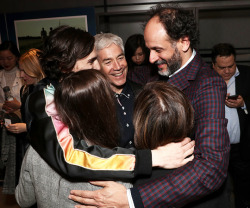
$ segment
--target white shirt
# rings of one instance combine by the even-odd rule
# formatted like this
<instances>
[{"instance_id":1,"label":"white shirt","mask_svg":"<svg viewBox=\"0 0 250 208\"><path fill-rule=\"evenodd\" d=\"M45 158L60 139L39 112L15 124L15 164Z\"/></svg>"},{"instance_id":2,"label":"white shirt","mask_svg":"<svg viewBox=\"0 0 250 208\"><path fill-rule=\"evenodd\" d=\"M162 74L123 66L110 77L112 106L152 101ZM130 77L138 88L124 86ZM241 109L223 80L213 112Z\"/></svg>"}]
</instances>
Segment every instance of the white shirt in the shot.
<instances>
[{"instance_id":1,"label":"white shirt","mask_svg":"<svg viewBox=\"0 0 250 208\"><path fill-rule=\"evenodd\" d=\"M231 145L232 144L236 144L240 142L240 128L239 119L238 115L237 108L231 108L225 105L225 116L228 120L227 128L229 135ZM240 74L237 68L235 73L230 79L227 85L227 93L230 93L230 95L234 95L236 94L235 77L236 77Z\"/></svg>"}]
</instances>

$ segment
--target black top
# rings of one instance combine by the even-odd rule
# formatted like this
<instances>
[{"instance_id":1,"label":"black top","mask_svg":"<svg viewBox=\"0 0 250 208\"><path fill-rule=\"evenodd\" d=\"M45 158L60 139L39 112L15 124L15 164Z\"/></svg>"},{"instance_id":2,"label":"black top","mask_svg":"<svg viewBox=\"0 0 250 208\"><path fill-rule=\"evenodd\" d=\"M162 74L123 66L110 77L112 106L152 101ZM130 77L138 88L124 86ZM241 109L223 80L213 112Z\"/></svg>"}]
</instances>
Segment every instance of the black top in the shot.
<instances>
[{"instance_id":1,"label":"black top","mask_svg":"<svg viewBox=\"0 0 250 208\"><path fill-rule=\"evenodd\" d=\"M32 93L33 89L34 89L34 85L24 86L26 85L22 86L20 90L21 106L20 110L21 112L22 120L25 124L26 123L25 116L25 106L27 98L30 93Z\"/></svg>"},{"instance_id":2,"label":"black top","mask_svg":"<svg viewBox=\"0 0 250 208\"><path fill-rule=\"evenodd\" d=\"M121 93L119 94L116 93L115 96L117 109L117 113L118 119L120 126L120 141L119 146L122 147L127 148L134 147L134 135L133 116L133 112L135 97L137 93L141 88L141 86L136 84L129 81L127 81Z\"/></svg>"}]
</instances>

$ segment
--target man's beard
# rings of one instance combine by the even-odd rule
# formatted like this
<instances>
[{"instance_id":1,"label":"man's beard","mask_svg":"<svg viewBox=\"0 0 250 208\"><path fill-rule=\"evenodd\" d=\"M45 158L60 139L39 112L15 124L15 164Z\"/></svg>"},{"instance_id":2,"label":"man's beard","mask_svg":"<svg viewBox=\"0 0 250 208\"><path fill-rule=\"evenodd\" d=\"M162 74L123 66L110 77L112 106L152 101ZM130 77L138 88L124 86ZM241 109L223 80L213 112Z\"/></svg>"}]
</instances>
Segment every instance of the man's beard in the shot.
<instances>
[{"instance_id":1,"label":"man's beard","mask_svg":"<svg viewBox=\"0 0 250 208\"><path fill-rule=\"evenodd\" d=\"M162 76L169 76L176 72L181 67L182 59L178 50L176 46L175 49L174 53L170 59L166 60L162 59L163 60L159 60L155 62L156 65L165 64L166 64L168 68L166 69L168 70L160 71L162 70L158 70L158 73Z\"/></svg>"}]
</instances>

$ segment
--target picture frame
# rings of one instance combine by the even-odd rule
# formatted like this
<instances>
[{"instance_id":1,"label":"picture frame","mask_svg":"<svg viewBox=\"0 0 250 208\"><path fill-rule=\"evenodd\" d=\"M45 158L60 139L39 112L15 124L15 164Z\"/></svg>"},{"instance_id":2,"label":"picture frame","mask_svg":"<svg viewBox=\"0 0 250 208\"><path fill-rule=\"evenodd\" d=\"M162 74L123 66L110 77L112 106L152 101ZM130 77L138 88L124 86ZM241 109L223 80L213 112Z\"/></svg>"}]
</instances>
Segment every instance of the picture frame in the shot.
<instances>
[{"instance_id":1,"label":"picture frame","mask_svg":"<svg viewBox=\"0 0 250 208\"><path fill-rule=\"evenodd\" d=\"M61 25L67 25L82 29L87 31L94 35L96 34L95 12L93 7L85 7L83 8L75 8L55 10L42 11L32 12L18 13L6 14L7 31L9 36L9 40L15 42L20 51L21 54L31 48L36 48L41 49L44 41L45 37L48 36L50 31L57 27Z\"/></svg>"}]
</instances>

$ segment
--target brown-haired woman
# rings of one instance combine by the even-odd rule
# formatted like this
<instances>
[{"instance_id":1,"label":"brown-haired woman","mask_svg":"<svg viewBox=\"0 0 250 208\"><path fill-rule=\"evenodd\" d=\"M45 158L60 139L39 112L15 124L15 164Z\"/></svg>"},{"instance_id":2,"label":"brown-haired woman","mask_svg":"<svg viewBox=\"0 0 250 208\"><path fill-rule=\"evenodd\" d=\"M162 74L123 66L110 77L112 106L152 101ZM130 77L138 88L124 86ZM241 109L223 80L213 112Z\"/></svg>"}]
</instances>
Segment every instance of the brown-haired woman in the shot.
<instances>
[{"instance_id":1,"label":"brown-haired woman","mask_svg":"<svg viewBox=\"0 0 250 208\"><path fill-rule=\"evenodd\" d=\"M178 89L178 88L164 82L155 82L153 83L148 83L136 99L133 118L133 122L135 127L135 145L137 149L156 149L157 147L165 145L172 142L181 142L185 137L190 136L193 127L194 119L194 111L190 102L183 92ZM140 177L135 184L141 183L151 179L165 175L168 170L157 168L153 168L152 177Z\"/></svg>"},{"instance_id":2,"label":"brown-haired woman","mask_svg":"<svg viewBox=\"0 0 250 208\"><path fill-rule=\"evenodd\" d=\"M71 74L62 81L55 91L55 103L58 114L64 124L68 126L71 132L74 132L78 138L84 139L88 145L92 144L99 145L104 147L113 148L118 146L119 133L118 122L116 114L116 107L114 101L114 94L108 82L103 74L99 71L90 69Z\"/></svg>"}]
</instances>

